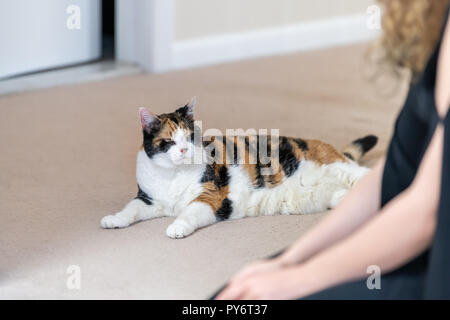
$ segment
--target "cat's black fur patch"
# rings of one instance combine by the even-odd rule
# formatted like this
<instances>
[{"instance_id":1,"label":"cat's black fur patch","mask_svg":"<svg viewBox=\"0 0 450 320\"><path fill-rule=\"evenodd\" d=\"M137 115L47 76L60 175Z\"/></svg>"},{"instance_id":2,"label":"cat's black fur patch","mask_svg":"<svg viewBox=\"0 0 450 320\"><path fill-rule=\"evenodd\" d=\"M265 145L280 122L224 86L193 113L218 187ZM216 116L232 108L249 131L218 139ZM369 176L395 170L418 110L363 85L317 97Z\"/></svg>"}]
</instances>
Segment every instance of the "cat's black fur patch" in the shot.
<instances>
[{"instance_id":1,"label":"cat's black fur patch","mask_svg":"<svg viewBox=\"0 0 450 320\"><path fill-rule=\"evenodd\" d=\"M215 179L215 174L213 166L208 164L207 166L206 164L205 170L203 173L203 175L200 182L203 183L204 183L216 180Z\"/></svg>"},{"instance_id":2,"label":"cat's black fur patch","mask_svg":"<svg viewBox=\"0 0 450 320\"><path fill-rule=\"evenodd\" d=\"M216 174L215 170L213 165L206 165L205 170L200 181L202 183L210 182L214 182L215 186L218 188L222 188L228 185L229 183L229 176L227 167L225 165L221 165L218 170L217 175Z\"/></svg>"},{"instance_id":3,"label":"cat's black fur patch","mask_svg":"<svg viewBox=\"0 0 450 320\"><path fill-rule=\"evenodd\" d=\"M297 145L302 151L308 151L309 149L306 141L302 139L298 138L294 139L294 141Z\"/></svg>"},{"instance_id":4,"label":"cat's black fur patch","mask_svg":"<svg viewBox=\"0 0 450 320\"><path fill-rule=\"evenodd\" d=\"M175 143L174 141L170 141L162 140L159 145L160 146L154 149L156 149L160 152L162 152L164 153L168 151L171 146L175 145Z\"/></svg>"},{"instance_id":5,"label":"cat's black fur patch","mask_svg":"<svg viewBox=\"0 0 450 320\"><path fill-rule=\"evenodd\" d=\"M354 157L349 153L348 152L344 152L343 155L347 157L349 159L353 161L355 161Z\"/></svg>"},{"instance_id":6,"label":"cat's black fur patch","mask_svg":"<svg viewBox=\"0 0 450 320\"><path fill-rule=\"evenodd\" d=\"M189 113L188 115L189 109L188 105L186 105L184 106L179 108L174 112L177 113L183 118L190 118Z\"/></svg>"},{"instance_id":7,"label":"cat's black fur patch","mask_svg":"<svg viewBox=\"0 0 450 320\"><path fill-rule=\"evenodd\" d=\"M299 163L293 152L292 147L286 137L281 137L281 139L279 147L279 156L280 162L287 177L291 176L297 169L299 165Z\"/></svg>"},{"instance_id":8,"label":"cat's black fur patch","mask_svg":"<svg viewBox=\"0 0 450 320\"><path fill-rule=\"evenodd\" d=\"M138 184L138 192L136 197L134 198L137 199L138 199L142 201L148 205L152 205L153 201L153 199L143 191L142 190Z\"/></svg>"},{"instance_id":9,"label":"cat's black fur patch","mask_svg":"<svg viewBox=\"0 0 450 320\"><path fill-rule=\"evenodd\" d=\"M238 164L238 156L239 156L238 152L238 148L237 143L232 143L234 144L233 155L234 158L233 161L234 164Z\"/></svg>"},{"instance_id":10,"label":"cat's black fur patch","mask_svg":"<svg viewBox=\"0 0 450 320\"><path fill-rule=\"evenodd\" d=\"M177 117L173 114L169 114L168 118L177 125L179 125L179 118Z\"/></svg>"},{"instance_id":11,"label":"cat's black fur patch","mask_svg":"<svg viewBox=\"0 0 450 320\"><path fill-rule=\"evenodd\" d=\"M229 183L229 176L227 167L224 165L219 168L219 170L216 185L221 188L227 186Z\"/></svg>"},{"instance_id":12,"label":"cat's black fur patch","mask_svg":"<svg viewBox=\"0 0 450 320\"><path fill-rule=\"evenodd\" d=\"M257 163L255 165L256 173L257 171L256 178L256 188L261 188L265 186L264 179L264 178L261 173L261 166L258 160Z\"/></svg>"},{"instance_id":13,"label":"cat's black fur patch","mask_svg":"<svg viewBox=\"0 0 450 320\"><path fill-rule=\"evenodd\" d=\"M352 144L356 145L361 150L363 154L365 153L374 147L378 140L378 138L374 135L368 135L368 136L358 139L352 142Z\"/></svg>"},{"instance_id":14,"label":"cat's black fur patch","mask_svg":"<svg viewBox=\"0 0 450 320\"><path fill-rule=\"evenodd\" d=\"M152 129L149 134L147 131L143 130L144 139L143 140L143 147L148 157L151 158L156 154L161 153L167 152L167 150L176 142L170 141L165 141L163 140L160 145L154 147L153 140L158 133L159 129L155 130L156 129Z\"/></svg>"},{"instance_id":15,"label":"cat's black fur patch","mask_svg":"<svg viewBox=\"0 0 450 320\"><path fill-rule=\"evenodd\" d=\"M259 136L256 136L256 139L252 139L251 144L248 136L245 136L244 140L247 151L250 155L256 155L255 172L256 170L256 183L255 187L257 188L261 188L265 186L264 178L261 174L261 166L260 162L258 149L259 145Z\"/></svg>"},{"instance_id":16,"label":"cat's black fur patch","mask_svg":"<svg viewBox=\"0 0 450 320\"><path fill-rule=\"evenodd\" d=\"M222 202L220 207L219 208L216 212L216 216L220 221L225 220L229 218L232 212L232 201L227 198L225 198Z\"/></svg>"},{"instance_id":17,"label":"cat's black fur patch","mask_svg":"<svg viewBox=\"0 0 450 320\"><path fill-rule=\"evenodd\" d=\"M158 134L161 129L161 125L159 121L154 121L156 122L149 127L148 127L143 130L143 147L148 157L151 158L156 154L160 152L162 152L153 146L153 141L154 139Z\"/></svg>"}]
</instances>

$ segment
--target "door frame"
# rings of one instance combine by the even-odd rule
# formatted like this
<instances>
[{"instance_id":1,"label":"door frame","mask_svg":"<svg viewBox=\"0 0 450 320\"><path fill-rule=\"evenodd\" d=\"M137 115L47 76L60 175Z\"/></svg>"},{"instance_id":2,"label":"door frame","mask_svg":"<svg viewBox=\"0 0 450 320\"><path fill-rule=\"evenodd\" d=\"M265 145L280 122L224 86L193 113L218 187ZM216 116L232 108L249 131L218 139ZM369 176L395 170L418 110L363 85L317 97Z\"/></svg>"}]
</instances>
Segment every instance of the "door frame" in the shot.
<instances>
[{"instance_id":1,"label":"door frame","mask_svg":"<svg viewBox=\"0 0 450 320\"><path fill-rule=\"evenodd\" d=\"M147 71L155 73L167 71L171 69L174 25L174 0L115 0L115 4L116 52L116 60L137 64Z\"/></svg>"}]
</instances>

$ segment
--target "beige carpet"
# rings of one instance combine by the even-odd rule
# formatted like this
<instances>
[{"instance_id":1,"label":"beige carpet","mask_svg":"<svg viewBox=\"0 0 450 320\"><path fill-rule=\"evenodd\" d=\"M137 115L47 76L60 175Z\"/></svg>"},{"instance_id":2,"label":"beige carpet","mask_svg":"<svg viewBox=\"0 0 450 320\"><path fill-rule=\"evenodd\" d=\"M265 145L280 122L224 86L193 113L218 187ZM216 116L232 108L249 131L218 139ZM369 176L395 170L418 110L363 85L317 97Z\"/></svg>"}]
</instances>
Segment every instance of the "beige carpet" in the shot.
<instances>
[{"instance_id":1,"label":"beige carpet","mask_svg":"<svg viewBox=\"0 0 450 320\"><path fill-rule=\"evenodd\" d=\"M99 227L101 217L118 211L136 192L135 159L141 136L137 113L138 106L149 106L156 113L168 111L185 102L193 95L198 96L197 119L204 119L203 128L280 128L281 134L322 139L340 147L355 138L370 133L378 134L381 142L365 157L364 164L371 166L384 152L390 136L393 122L405 93L405 86L400 84L391 96L381 95L379 89L365 77L364 45L355 46L253 60L158 75L142 75L125 77L99 82L0 96L0 298L61 298L65 299L100 298L203 299L246 262L265 256L289 244L317 222L323 215L261 217L221 223L198 231L186 239L174 240L165 237L165 229L173 219L166 218L144 222L122 230L104 230ZM69 265L78 265L81 269L81 290L69 290L66 286Z\"/></svg>"}]
</instances>

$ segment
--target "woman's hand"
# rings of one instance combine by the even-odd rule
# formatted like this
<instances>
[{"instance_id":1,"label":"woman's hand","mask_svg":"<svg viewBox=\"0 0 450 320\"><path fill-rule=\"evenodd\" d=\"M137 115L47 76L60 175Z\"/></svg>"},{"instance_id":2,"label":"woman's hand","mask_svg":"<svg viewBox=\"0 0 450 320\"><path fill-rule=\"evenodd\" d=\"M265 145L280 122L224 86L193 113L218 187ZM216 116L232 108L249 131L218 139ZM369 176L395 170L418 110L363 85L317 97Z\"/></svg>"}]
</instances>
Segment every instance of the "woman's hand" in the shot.
<instances>
[{"instance_id":1,"label":"woman's hand","mask_svg":"<svg viewBox=\"0 0 450 320\"><path fill-rule=\"evenodd\" d=\"M302 269L299 265L294 267L282 268L269 271L256 273L241 280L234 278L229 284L216 298L218 300L266 300L291 299L299 298L312 291L312 283L308 280L306 276L302 276Z\"/></svg>"}]
</instances>

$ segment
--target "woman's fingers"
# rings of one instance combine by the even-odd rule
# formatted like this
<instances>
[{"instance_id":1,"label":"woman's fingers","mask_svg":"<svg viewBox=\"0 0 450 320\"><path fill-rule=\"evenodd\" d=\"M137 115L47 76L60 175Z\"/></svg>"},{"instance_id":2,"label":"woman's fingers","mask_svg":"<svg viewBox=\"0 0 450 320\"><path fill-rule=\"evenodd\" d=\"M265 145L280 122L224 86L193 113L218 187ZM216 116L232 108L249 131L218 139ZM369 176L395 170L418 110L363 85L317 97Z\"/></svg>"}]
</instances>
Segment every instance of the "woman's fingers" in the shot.
<instances>
[{"instance_id":1,"label":"woman's fingers","mask_svg":"<svg viewBox=\"0 0 450 320\"><path fill-rule=\"evenodd\" d=\"M215 299L218 300L235 300L240 298L244 293L244 287L243 283L238 283L234 281L233 281L223 290L221 291Z\"/></svg>"},{"instance_id":2,"label":"woman's fingers","mask_svg":"<svg viewBox=\"0 0 450 320\"><path fill-rule=\"evenodd\" d=\"M249 291L249 280L255 276L262 273L266 272L270 272L280 268L282 265L275 260L263 260L261 261L257 261L250 264L245 267L239 272L232 277L230 282L224 290L217 295L216 299L219 300L246 299L252 299L252 297L256 297L257 295Z\"/></svg>"},{"instance_id":3,"label":"woman's fingers","mask_svg":"<svg viewBox=\"0 0 450 320\"><path fill-rule=\"evenodd\" d=\"M256 280L256 278L252 278L247 281L245 289L237 299L244 300L257 300L261 299L261 295L260 288L261 286L259 282L261 280Z\"/></svg>"},{"instance_id":4,"label":"woman's fingers","mask_svg":"<svg viewBox=\"0 0 450 320\"><path fill-rule=\"evenodd\" d=\"M229 283L225 288L225 289L220 292L216 298L218 300L226 300L239 299L243 292L243 284L248 277L257 272L260 267L261 262L257 262L246 266L240 271L233 276L232 277Z\"/></svg>"}]
</instances>

